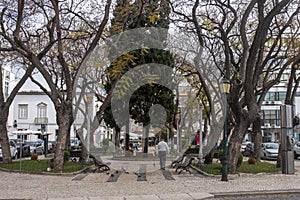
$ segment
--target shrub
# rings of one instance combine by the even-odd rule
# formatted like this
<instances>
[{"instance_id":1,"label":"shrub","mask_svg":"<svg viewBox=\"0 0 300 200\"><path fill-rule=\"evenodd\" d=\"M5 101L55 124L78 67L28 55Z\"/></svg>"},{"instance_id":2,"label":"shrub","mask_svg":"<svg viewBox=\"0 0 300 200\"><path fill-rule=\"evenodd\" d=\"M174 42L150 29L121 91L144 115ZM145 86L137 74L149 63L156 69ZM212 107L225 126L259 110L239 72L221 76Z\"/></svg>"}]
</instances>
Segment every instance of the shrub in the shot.
<instances>
[{"instance_id":1,"label":"shrub","mask_svg":"<svg viewBox=\"0 0 300 200\"><path fill-rule=\"evenodd\" d=\"M219 160L222 160L223 156L223 149L220 149L218 154Z\"/></svg>"},{"instance_id":2,"label":"shrub","mask_svg":"<svg viewBox=\"0 0 300 200\"><path fill-rule=\"evenodd\" d=\"M104 138L102 141L103 146L108 146L109 145L109 141L111 141L107 138Z\"/></svg>"},{"instance_id":3,"label":"shrub","mask_svg":"<svg viewBox=\"0 0 300 200\"><path fill-rule=\"evenodd\" d=\"M70 158L70 152L68 151L64 151L64 160L65 162L69 160Z\"/></svg>"},{"instance_id":4,"label":"shrub","mask_svg":"<svg viewBox=\"0 0 300 200\"><path fill-rule=\"evenodd\" d=\"M255 164L256 163L256 159L254 157L250 157L248 160L248 164Z\"/></svg>"},{"instance_id":5,"label":"shrub","mask_svg":"<svg viewBox=\"0 0 300 200\"><path fill-rule=\"evenodd\" d=\"M102 140L103 148L106 152L107 151L109 146L109 141L111 141L107 138L105 138Z\"/></svg>"},{"instance_id":6,"label":"shrub","mask_svg":"<svg viewBox=\"0 0 300 200\"><path fill-rule=\"evenodd\" d=\"M31 160L37 160L38 158L38 154L33 153L32 155L31 153Z\"/></svg>"}]
</instances>

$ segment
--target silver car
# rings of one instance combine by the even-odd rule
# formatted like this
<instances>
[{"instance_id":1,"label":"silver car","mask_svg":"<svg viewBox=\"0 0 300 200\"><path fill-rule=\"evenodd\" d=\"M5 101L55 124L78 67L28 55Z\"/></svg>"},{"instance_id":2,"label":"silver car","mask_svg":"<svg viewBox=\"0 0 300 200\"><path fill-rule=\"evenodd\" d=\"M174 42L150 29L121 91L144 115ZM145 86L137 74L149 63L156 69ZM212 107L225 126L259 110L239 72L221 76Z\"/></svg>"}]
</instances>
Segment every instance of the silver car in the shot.
<instances>
[{"instance_id":1,"label":"silver car","mask_svg":"<svg viewBox=\"0 0 300 200\"><path fill-rule=\"evenodd\" d=\"M297 159L300 155L300 141L296 142L293 148L294 152L294 158Z\"/></svg>"},{"instance_id":2,"label":"silver car","mask_svg":"<svg viewBox=\"0 0 300 200\"><path fill-rule=\"evenodd\" d=\"M14 158L18 157L17 156L18 151L17 150L17 146L15 142L10 140L9 142L10 146L11 157ZM0 143L0 160L2 160L2 147Z\"/></svg>"},{"instance_id":3,"label":"silver car","mask_svg":"<svg viewBox=\"0 0 300 200\"><path fill-rule=\"evenodd\" d=\"M42 142L38 140L39 141L27 141L26 144L28 144L30 147L30 153L33 154L37 154L42 155L44 152L44 147Z\"/></svg>"},{"instance_id":4,"label":"silver car","mask_svg":"<svg viewBox=\"0 0 300 200\"><path fill-rule=\"evenodd\" d=\"M241 150L240 151L243 155L245 151L246 150L246 146L249 144L251 144L251 142L249 141L243 141L241 145Z\"/></svg>"},{"instance_id":5,"label":"silver car","mask_svg":"<svg viewBox=\"0 0 300 200\"><path fill-rule=\"evenodd\" d=\"M261 158L266 159L277 159L279 150L279 144L277 143L267 142L269 143L263 143L262 145Z\"/></svg>"}]
</instances>

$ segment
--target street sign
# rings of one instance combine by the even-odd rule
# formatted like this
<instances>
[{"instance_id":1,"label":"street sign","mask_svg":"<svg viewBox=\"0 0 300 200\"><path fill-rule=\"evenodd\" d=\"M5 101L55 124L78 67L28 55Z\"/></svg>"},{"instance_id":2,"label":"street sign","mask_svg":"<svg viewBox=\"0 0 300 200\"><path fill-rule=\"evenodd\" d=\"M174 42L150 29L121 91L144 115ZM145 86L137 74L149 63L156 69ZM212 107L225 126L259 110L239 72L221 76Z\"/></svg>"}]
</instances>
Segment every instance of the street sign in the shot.
<instances>
[{"instance_id":1,"label":"street sign","mask_svg":"<svg viewBox=\"0 0 300 200\"><path fill-rule=\"evenodd\" d=\"M45 131L46 129L46 125L45 124L41 124L41 131Z\"/></svg>"}]
</instances>

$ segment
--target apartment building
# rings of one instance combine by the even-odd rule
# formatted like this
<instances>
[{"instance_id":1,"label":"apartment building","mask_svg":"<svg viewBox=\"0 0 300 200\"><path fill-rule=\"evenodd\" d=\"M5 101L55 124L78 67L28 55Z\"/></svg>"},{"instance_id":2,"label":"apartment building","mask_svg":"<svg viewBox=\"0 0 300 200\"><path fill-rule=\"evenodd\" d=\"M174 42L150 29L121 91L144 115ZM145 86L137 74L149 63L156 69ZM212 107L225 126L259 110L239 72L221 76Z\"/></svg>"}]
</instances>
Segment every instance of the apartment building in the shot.
<instances>
[{"instance_id":1,"label":"apartment building","mask_svg":"<svg viewBox=\"0 0 300 200\"><path fill-rule=\"evenodd\" d=\"M14 87L15 85L15 74L12 72L11 67L11 63L6 63L1 66L2 74L3 77L2 78L3 90L4 98L7 99L10 93Z\"/></svg>"},{"instance_id":2,"label":"apartment building","mask_svg":"<svg viewBox=\"0 0 300 200\"><path fill-rule=\"evenodd\" d=\"M262 138L264 142L270 141L274 142L278 142L280 138L281 130L281 112L280 107L284 104L285 100L286 93L287 87L287 78L284 76L288 76L287 74L282 76L282 80L281 82L270 89L267 94L264 100L263 104L261 108L262 121L261 128L262 126L263 135L262 133L263 138ZM300 115L300 89L297 90L299 90L296 94L294 101L293 110L293 116L298 115ZM296 139L299 138L299 133L295 134Z\"/></svg>"}]
</instances>

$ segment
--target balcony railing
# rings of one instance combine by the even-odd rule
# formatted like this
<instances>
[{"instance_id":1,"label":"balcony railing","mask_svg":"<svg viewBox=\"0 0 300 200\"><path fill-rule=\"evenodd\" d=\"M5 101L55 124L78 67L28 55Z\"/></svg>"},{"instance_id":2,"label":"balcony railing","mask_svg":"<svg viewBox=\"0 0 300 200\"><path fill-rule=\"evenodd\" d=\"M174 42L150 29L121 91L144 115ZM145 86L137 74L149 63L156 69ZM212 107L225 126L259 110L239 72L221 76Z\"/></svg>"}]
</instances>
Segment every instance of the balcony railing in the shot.
<instances>
[{"instance_id":1,"label":"balcony railing","mask_svg":"<svg viewBox=\"0 0 300 200\"><path fill-rule=\"evenodd\" d=\"M48 118L46 117L36 117L34 121L35 124L47 124L48 122Z\"/></svg>"}]
</instances>

